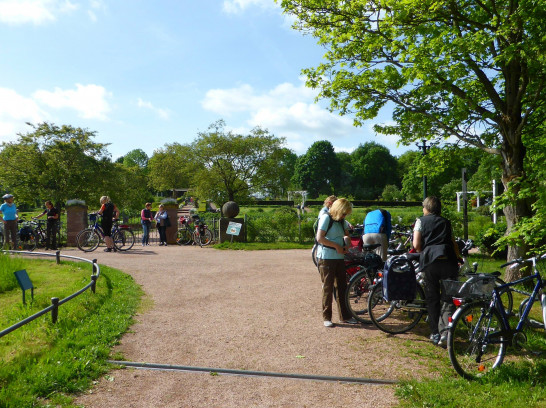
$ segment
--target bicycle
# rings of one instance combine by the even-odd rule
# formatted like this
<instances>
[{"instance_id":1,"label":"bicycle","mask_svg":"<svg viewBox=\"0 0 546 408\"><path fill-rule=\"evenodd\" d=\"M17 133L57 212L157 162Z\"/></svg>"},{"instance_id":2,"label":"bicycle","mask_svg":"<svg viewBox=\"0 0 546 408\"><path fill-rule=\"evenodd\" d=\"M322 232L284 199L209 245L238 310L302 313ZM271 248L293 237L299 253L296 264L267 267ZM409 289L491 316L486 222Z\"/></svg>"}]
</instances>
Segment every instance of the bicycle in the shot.
<instances>
[{"instance_id":1,"label":"bicycle","mask_svg":"<svg viewBox=\"0 0 546 408\"><path fill-rule=\"evenodd\" d=\"M104 242L104 233L99 223L98 222L98 215L93 213L89 215L89 219L92 224L90 227L79 232L76 238L76 242L79 249L85 252L92 252L98 247L101 241ZM135 242L134 234L131 228L126 225L119 225L117 220L115 220L112 229L112 237L115 249L121 251L126 251L132 248Z\"/></svg>"},{"instance_id":2,"label":"bicycle","mask_svg":"<svg viewBox=\"0 0 546 408\"><path fill-rule=\"evenodd\" d=\"M534 303L540 297L542 308L542 317L544 322L546 315L546 296L543 292L544 283L537 265L539 261L546 260L546 254L525 259L519 258L501 265L501 268L517 264L531 263L533 271L532 275L517 280L498 287L493 285L489 302L485 301L469 302L456 311L449 326L448 341L448 351L450 360L457 373L467 379L474 379L484 375L502 364L508 347L523 348L527 341L526 331L531 327L529 317ZM499 294L501 290L530 282L534 282L534 288L530 296L524 300L525 306L515 328L512 327Z\"/></svg>"},{"instance_id":3,"label":"bicycle","mask_svg":"<svg viewBox=\"0 0 546 408\"><path fill-rule=\"evenodd\" d=\"M368 324L372 323L368 316L368 296L370 292L370 288L376 281L384 264L380 256L373 252L381 244L363 245L363 251L360 256L355 258L345 257L347 277L349 280L345 296L345 303L353 318L362 323Z\"/></svg>"},{"instance_id":4,"label":"bicycle","mask_svg":"<svg viewBox=\"0 0 546 408\"><path fill-rule=\"evenodd\" d=\"M211 243L213 238L212 233L208 228L207 224L202 221L198 215L193 215L193 228L191 227L191 223L188 217L182 216L178 219L183 228L179 228L177 232L177 243L180 245L188 245L193 242L201 246L205 246Z\"/></svg>"}]
</instances>

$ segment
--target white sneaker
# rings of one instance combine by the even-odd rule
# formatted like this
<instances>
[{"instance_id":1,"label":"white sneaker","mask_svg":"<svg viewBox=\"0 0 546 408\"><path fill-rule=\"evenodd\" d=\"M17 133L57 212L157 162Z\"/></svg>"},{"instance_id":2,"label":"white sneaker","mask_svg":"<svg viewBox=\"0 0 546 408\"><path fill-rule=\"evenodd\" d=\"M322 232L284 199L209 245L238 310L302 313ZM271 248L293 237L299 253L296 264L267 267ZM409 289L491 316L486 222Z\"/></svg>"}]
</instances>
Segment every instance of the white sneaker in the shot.
<instances>
[{"instance_id":1,"label":"white sneaker","mask_svg":"<svg viewBox=\"0 0 546 408\"><path fill-rule=\"evenodd\" d=\"M324 326L327 327L334 327L334 324L331 322L333 321L327 320L325 321L324 322Z\"/></svg>"}]
</instances>

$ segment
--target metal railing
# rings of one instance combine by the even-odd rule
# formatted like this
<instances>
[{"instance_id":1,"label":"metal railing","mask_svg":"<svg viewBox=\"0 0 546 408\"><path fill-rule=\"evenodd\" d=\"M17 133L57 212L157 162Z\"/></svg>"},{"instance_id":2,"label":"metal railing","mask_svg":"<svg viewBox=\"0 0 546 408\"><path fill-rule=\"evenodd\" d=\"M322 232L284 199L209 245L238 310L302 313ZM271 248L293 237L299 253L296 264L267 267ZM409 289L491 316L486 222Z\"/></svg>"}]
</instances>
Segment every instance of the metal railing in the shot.
<instances>
[{"instance_id":1,"label":"metal railing","mask_svg":"<svg viewBox=\"0 0 546 408\"><path fill-rule=\"evenodd\" d=\"M60 306L83 293L89 289L95 294L96 282L100 274L100 269L96 259L90 260L74 256L65 255L61 255L59 250L55 254L47 253L20 251L4 251L10 253L23 255L56 257L57 263L60 263L60 258L67 258L85 262L92 264L92 272L90 282L78 291L61 300L56 297L51 298L51 305L44 309L30 316L6 329L0 331L0 338L21 327L47 313L51 312L52 322L56 323L58 315L58 310Z\"/></svg>"}]
</instances>

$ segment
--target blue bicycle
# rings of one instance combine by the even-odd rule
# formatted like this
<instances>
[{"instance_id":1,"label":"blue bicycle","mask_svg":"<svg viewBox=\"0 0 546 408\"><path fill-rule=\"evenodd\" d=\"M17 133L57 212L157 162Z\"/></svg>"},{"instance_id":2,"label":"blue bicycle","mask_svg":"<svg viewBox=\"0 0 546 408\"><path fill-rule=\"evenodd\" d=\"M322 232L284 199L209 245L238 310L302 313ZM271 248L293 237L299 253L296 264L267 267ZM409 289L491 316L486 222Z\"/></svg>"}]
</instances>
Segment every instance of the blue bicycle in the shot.
<instances>
[{"instance_id":1,"label":"blue bicycle","mask_svg":"<svg viewBox=\"0 0 546 408\"><path fill-rule=\"evenodd\" d=\"M93 213L88 215L91 226L79 232L76 238L76 242L79 249L85 252L91 252L95 250L104 239L104 233L98 219L98 214ZM115 249L121 251L126 251L132 248L135 242L134 234L130 227L126 225L119 225L115 219L112 229L112 237Z\"/></svg>"},{"instance_id":2,"label":"blue bicycle","mask_svg":"<svg viewBox=\"0 0 546 408\"><path fill-rule=\"evenodd\" d=\"M537 318L542 324L542 328L546 329L544 325L546 318L546 296L543 292L544 283L537 264L543 265L546 261L546 253L541 256L537 256L526 259L519 258L500 266L531 264L533 269L532 275L512 282L497 286L492 286L490 301L480 301L467 303L456 311L449 326L448 343L448 349L450 361L458 374L467 379L473 379L486 374L502 364L508 345L520 350L526 345L529 331L536 326ZM520 316L515 328L511 326L506 308L501 299L501 295L516 285L524 284L532 281L534 285L532 293L522 301L520 308ZM535 303L542 306L542 310L532 308Z\"/></svg>"}]
</instances>

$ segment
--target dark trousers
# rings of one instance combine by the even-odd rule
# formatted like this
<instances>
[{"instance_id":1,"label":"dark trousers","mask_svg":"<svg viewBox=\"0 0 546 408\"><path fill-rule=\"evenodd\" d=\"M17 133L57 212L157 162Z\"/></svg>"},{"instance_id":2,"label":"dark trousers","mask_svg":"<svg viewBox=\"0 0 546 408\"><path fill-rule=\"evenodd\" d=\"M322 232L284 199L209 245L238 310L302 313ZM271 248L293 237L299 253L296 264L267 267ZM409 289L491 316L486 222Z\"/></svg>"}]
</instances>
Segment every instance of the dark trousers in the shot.
<instances>
[{"instance_id":1,"label":"dark trousers","mask_svg":"<svg viewBox=\"0 0 546 408\"><path fill-rule=\"evenodd\" d=\"M457 279L458 269L457 263L446 259L444 260L437 260L435 261L424 269L425 281L425 294L427 302L428 316L428 321L431 332L433 334L439 333L438 325L440 317L442 299L441 286L441 280L450 279Z\"/></svg>"},{"instance_id":2,"label":"dark trousers","mask_svg":"<svg viewBox=\"0 0 546 408\"><path fill-rule=\"evenodd\" d=\"M158 229L160 239L160 243L167 243L166 234L166 226L159 226Z\"/></svg>"},{"instance_id":3,"label":"dark trousers","mask_svg":"<svg viewBox=\"0 0 546 408\"><path fill-rule=\"evenodd\" d=\"M56 243L57 235L57 220L53 220L53 221L48 220L46 226L46 246L47 248L56 249L57 247L57 241Z\"/></svg>"},{"instance_id":4,"label":"dark trousers","mask_svg":"<svg viewBox=\"0 0 546 408\"><path fill-rule=\"evenodd\" d=\"M5 220L4 223L4 245L9 249L10 236L11 236L11 240L14 251L16 249L17 241L17 220Z\"/></svg>"},{"instance_id":5,"label":"dark trousers","mask_svg":"<svg viewBox=\"0 0 546 408\"><path fill-rule=\"evenodd\" d=\"M347 287L345 264L343 259L318 259L318 266L322 281L322 312L324 320L332 320L332 305L334 289L337 293L337 298L336 298L339 315L339 320L348 320L352 317L345 304L345 295Z\"/></svg>"}]
</instances>

